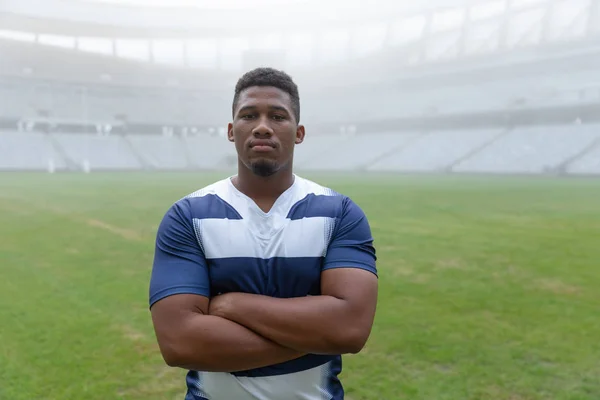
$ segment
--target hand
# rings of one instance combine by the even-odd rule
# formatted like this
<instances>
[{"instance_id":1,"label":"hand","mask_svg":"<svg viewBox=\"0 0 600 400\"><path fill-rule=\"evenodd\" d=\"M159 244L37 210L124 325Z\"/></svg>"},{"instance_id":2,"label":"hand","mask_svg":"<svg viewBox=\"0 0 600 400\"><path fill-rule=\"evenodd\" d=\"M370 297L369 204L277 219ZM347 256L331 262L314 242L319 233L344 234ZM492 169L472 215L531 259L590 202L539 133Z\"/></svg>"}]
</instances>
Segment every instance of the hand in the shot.
<instances>
[{"instance_id":1,"label":"hand","mask_svg":"<svg viewBox=\"0 0 600 400\"><path fill-rule=\"evenodd\" d=\"M223 318L228 318L228 317L234 309L235 302L237 297L240 297L240 293L231 292L219 295L211 298L209 305L208 314L210 315L217 316Z\"/></svg>"}]
</instances>

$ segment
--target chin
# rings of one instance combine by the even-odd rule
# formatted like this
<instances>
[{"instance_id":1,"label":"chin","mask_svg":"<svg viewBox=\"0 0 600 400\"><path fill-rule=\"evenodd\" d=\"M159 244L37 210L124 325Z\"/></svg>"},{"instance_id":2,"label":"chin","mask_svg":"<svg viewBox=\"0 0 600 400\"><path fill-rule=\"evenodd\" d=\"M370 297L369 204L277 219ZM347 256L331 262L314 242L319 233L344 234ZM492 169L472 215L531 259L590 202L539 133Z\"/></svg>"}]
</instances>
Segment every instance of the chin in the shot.
<instances>
[{"instance_id":1,"label":"chin","mask_svg":"<svg viewBox=\"0 0 600 400\"><path fill-rule=\"evenodd\" d=\"M258 160L254 160L249 163L250 170L256 175L263 177L268 177L273 175L280 169L280 165L276 161L272 160L264 159L260 159Z\"/></svg>"}]
</instances>

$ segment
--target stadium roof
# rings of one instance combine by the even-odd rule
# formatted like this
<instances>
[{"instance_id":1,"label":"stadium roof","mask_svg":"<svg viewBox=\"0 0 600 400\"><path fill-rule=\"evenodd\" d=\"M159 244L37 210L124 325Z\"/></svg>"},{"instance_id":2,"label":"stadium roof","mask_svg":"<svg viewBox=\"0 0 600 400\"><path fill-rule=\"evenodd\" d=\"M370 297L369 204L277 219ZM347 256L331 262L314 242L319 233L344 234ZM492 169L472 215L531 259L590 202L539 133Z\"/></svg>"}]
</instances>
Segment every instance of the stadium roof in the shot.
<instances>
[{"instance_id":1,"label":"stadium roof","mask_svg":"<svg viewBox=\"0 0 600 400\"><path fill-rule=\"evenodd\" d=\"M286 6L292 3L310 3L310 0L253 0L251 3L247 0L195 0L79 0L79 1L91 3L103 3L107 4L146 7L177 8L184 7L204 9L234 10L270 6Z\"/></svg>"},{"instance_id":2,"label":"stadium roof","mask_svg":"<svg viewBox=\"0 0 600 400\"><path fill-rule=\"evenodd\" d=\"M211 2L204 0L1 0L0 5L0 38L180 67L238 70L246 63L265 63L303 68L348 64L352 61L385 54L389 62L395 65L413 65L558 41L562 42L599 34L600 0L372 0L257 0L253 2L237 0L222 0Z\"/></svg>"},{"instance_id":3,"label":"stadium roof","mask_svg":"<svg viewBox=\"0 0 600 400\"><path fill-rule=\"evenodd\" d=\"M27 0L3 0L0 4L0 24L3 28L38 33L81 36L136 38L201 36L208 34L212 36L234 36L249 30L253 32L309 29L313 27L349 27L358 23L386 20L403 15L421 13L426 10L453 7L462 7L467 4L472 4L476 0L429 0L411 1L389 0L255 0L251 2L239 0ZM519 0L529 2L546 0ZM489 2L505 0L484 0Z\"/></svg>"}]
</instances>

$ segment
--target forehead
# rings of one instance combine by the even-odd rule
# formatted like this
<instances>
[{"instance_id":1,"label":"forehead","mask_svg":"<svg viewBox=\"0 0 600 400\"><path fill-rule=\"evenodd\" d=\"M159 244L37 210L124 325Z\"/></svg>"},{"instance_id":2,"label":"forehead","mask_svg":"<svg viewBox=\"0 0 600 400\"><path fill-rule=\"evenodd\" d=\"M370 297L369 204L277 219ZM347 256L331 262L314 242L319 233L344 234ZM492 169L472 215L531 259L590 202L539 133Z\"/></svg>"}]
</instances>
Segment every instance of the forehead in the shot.
<instances>
[{"instance_id":1,"label":"forehead","mask_svg":"<svg viewBox=\"0 0 600 400\"><path fill-rule=\"evenodd\" d=\"M253 86L245 89L240 93L236 109L252 106L256 107L265 106L274 106L285 107L291 114L292 108L292 104L291 96L285 91L275 87L267 86Z\"/></svg>"}]
</instances>

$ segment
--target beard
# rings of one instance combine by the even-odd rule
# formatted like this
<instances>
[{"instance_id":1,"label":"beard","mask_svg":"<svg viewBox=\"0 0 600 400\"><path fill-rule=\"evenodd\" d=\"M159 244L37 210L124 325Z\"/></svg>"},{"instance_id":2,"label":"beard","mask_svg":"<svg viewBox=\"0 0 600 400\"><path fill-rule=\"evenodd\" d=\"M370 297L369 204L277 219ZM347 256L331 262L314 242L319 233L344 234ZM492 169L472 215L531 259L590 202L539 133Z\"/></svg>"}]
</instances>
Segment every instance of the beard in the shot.
<instances>
[{"instance_id":1,"label":"beard","mask_svg":"<svg viewBox=\"0 0 600 400\"><path fill-rule=\"evenodd\" d=\"M275 161L262 159L253 162L250 164L250 168L253 173L258 176L263 177L267 177L271 176L276 173L279 169L279 164Z\"/></svg>"}]
</instances>

